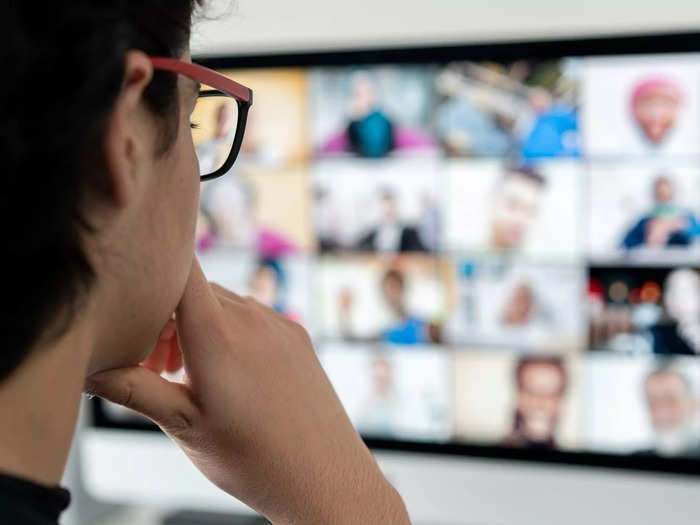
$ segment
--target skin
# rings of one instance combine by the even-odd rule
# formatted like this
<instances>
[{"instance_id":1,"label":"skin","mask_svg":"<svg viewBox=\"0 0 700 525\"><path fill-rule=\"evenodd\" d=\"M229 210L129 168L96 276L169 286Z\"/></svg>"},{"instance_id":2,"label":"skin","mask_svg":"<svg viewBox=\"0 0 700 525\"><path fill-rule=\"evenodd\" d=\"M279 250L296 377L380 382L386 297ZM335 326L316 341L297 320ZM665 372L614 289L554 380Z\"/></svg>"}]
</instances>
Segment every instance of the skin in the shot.
<instances>
[{"instance_id":1,"label":"skin","mask_svg":"<svg viewBox=\"0 0 700 525\"><path fill-rule=\"evenodd\" d=\"M646 230L646 244L650 246L665 246L672 235L688 227L686 217L678 216L670 217L655 217L649 220ZM673 184L669 179L662 177L655 181L654 186L654 197L657 204L665 204L672 203L675 197Z\"/></svg>"},{"instance_id":2,"label":"skin","mask_svg":"<svg viewBox=\"0 0 700 525\"><path fill-rule=\"evenodd\" d=\"M372 112L376 105L376 99L375 88L371 79L366 73L360 72L354 75L351 81L350 110L350 115L355 119L362 119Z\"/></svg>"},{"instance_id":3,"label":"skin","mask_svg":"<svg viewBox=\"0 0 700 525\"><path fill-rule=\"evenodd\" d=\"M655 144L661 143L665 138L675 122L680 108L680 104L675 94L671 88L666 88L662 86L658 86L647 93L637 101L633 109L634 117L642 131L649 141Z\"/></svg>"},{"instance_id":4,"label":"skin","mask_svg":"<svg viewBox=\"0 0 700 525\"><path fill-rule=\"evenodd\" d=\"M672 372L662 372L650 376L645 383L645 394L652 424L655 430L663 432L685 426L693 415L695 404L692 394L689 390L687 385L680 376Z\"/></svg>"},{"instance_id":5,"label":"skin","mask_svg":"<svg viewBox=\"0 0 700 525\"><path fill-rule=\"evenodd\" d=\"M498 250L508 251L517 249L522 243L538 213L541 198L542 188L538 183L516 174L511 174L502 181L498 192L495 196L493 206L493 215L491 237L492 246Z\"/></svg>"},{"instance_id":6,"label":"skin","mask_svg":"<svg viewBox=\"0 0 700 525\"><path fill-rule=\"evenodd\" d=\"M232 130L235 125L235 117L236 117L233 105L230 103L222 103L217 110L216 138L225 138Z\"/></svg>"},{"instance_id":7,"label":"skin","mask_svg":"<svg viewBox=\"0 0 700 525\"><path fill-rule=\"evenodd\" d=\"M256 270L251 283L251 291L253 296L261 303L269 307L274 307L279 293L279 285L275 271L265 265Z\"/></svg>"},{"instance_id":8,"label":"skin","mask_svg":"<svg viewBox=\"0 0 700 525\"><path fill-rule=\"evenodd\" d=\"M147 55L131 50L125 57L125 82L110 119L104 145L110 198L94 199L85 211L97 232L85 238L85 248L98 277L67 332L58 340L40 344L14 374L0 386L0 416L4 422L0 440L0 470L48 485L59 484L66 464L83 389L137 411L152 419L178 444L200 470L219 487L253 507L275 524L321 524L410 523L401 498L386 480L350 422L321 367L306 332L300 326L251 299L243 298L207 281L193 253L199 191L198 167L188 122L197 97L195 83L181 76L178 81L180 116L177 139L167 154L157 157L158 126L141 98L154 73ZM184 364L186 384L170 383L158 374Z\"/></svg>"},{"instance_id":9,"label":"skin","mask_svg":"<svg viewBox=\"0 0 700 525\"><path fill-rule=\"evenodd\" d=\"M517 408L523 419L523 429L530 440L543 442L551 439L555 432L562 406L565 386L564 379L557 367L547 364L531 364L522 371L520 387L518 391Z\"/></svg>"},{"instance_id":10,"label":"skin","mask_svg":"<svg viewBox=\"0 0 700 525\"><path fill-rule=\"evenodd\" d=\"M406 311L404 297L404 292L405 292L403 283L390 275L387 275L382 282L382 293L387 303L391 309L397 316L402 317L406 315Z\"/></svg>"},{"instance_id":11,"label":"skin","mask_svg":"<svg viewBox=\"0 0 700 525\"><path fill-rule=\"evenodd\" d=\"M393 371L389 362L383 358L376 358L372 365L372 374L374 391L376 398L385 398L390 396L393 383Z\"/></svg>"},{"instance_id":12,"label":"skin","mask_svg":"<svg viewBox=\"0 0 700 525\"><path fill-rule=\"evenodd\" d=\"M533 298L532 291L529 285L521 282L514 290L509 300L504 313L504 320L507 325L523 326L528 324L532 316L533 310Z\"/></svg>"},{"instance_id":13,"label":"skin","mask_svg":"<svg viewBox=\"0 0 700 525\"><path fill-rule=\"evenodd\" d=\"M659 203L668 203L674 201L674 189L672 184L670 180L662 177L656 180L654 184L654 192L655 200Z\"/></svg>"},{"instance_id":14,"label":"skin","mask_svg":"<svg viewBox=\"0 0 700 525\"><path fill-rule=\"evenodd\" d=\"M396 222L398 215L397 208L397 204L394 196L386 195L381 197L381 213L383 220L383 222L387 223Z\"/></svg>"}]
</instances>

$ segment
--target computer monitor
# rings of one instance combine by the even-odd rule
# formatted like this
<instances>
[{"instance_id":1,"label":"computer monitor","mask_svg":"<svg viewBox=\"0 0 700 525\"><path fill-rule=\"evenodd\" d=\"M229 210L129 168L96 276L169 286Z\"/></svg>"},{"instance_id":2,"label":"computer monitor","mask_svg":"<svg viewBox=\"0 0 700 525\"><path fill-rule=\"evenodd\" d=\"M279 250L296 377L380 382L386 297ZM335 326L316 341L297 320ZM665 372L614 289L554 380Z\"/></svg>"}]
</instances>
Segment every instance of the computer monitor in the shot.
<instances>
[{"instance_id":1,"label":"computer monitor","mask_svg":"<svg viewBox=\"0 0 700 525\"><path fill-rule=\"evenodd\" d=\"M239 293L248 294L304 325L350 417L405 498L418 523L591 523L696 521L688 504L700 491L700 403L700 34L598 39L206 59L200 61L251 87L256 95L241 156L229 174L202 186L196 250L207 277ZM243 508L208 484L149 422L124 409L94 400L94 426L82 439L87 488L106 499L154 501L210 509ZM211 134L197 132L198 157L216 162L216 137L226 135L229 109L220 104L197 109L192 118Z\"/></svg>"}]
</instances>

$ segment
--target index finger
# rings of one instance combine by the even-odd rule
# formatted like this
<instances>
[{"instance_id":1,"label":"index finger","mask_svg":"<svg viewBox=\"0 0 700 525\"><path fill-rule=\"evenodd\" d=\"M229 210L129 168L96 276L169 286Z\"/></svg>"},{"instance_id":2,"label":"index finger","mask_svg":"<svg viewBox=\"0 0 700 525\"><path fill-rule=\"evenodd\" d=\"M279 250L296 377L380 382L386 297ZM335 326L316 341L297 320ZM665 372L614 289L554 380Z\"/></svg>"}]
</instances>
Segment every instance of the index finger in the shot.
<instances>
[{"instance_id":1,"label":"index finger","mask_svg":"<svg viewBox=\"0 0 700 525\"><path fill-rule=\"evenodd\" d=\"M210 346L209 336L211 332L210 327L220 319L221 305L205 276L195 256L192 265L185 290L176 309L176 321L178 337L181 342L180 346L185 355Z\"/></svg>"},{"instance_id":2,"label":"index finger","mask_svg":"<svg viewBox=\"0 0 700 525\"><path fill-rule=\"evenodd\" d=\"M176 321L178 325L187 319L195 319L199 316L204 316L217 313L220 309L220 304L207 279L196 257L194 257L185 289L179 304L176 309Z\"/></svg>"}]
</instances>

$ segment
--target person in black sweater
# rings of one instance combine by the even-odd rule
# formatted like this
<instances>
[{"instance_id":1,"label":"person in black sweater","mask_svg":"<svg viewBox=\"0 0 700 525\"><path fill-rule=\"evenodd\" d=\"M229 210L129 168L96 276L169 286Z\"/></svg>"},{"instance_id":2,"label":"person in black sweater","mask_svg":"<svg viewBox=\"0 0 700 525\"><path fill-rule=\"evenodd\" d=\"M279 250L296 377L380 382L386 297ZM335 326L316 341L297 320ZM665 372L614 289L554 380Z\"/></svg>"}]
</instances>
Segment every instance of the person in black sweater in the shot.
<instances>
[{"instance_id":1,"label":"person in black sweater","mask_svg":"<svg viewBox=\"0 0 700 525\"><path fill-rule=\"evenodd\" d=\"M381 215L379 223L364 235L358 243L357 249L363 251L390 252L423 252L427 251L416 228L402 223L398 216L396 196L392 190L383 188L380 192L380 201Z\"/></svg>"},{"instance_id":2,"label":"person in black sweater","mask_svg":"<svg viewBox=\"0 0 700 525\"><path fill-rule=\"evenodd\" d=\"M252 91L215 72L190 63L189 41L192 12L203 0L74 0L70 2L4 2L0 8L3 40L2 65L11 74L0 86L0 156L4 165L0 216L5 246L2 316L6 324L0 344L0 524L55 525L70 498L59 485L67 461L83 391L125 406L153 420L175 441L210 480L275 523L333 524L358 523L409 524L402 498L388 482L350 422L323 371L304 328L273 310L207 281L193 253L201 175L191 130L201 82L222 90L246 110L252 101ZM159 374L185 367L187 383L170 383ZM245 122L239 119L237 137L241 138ZM236 159L232 140L229 159Z\"/></svg>"}]
</instances>

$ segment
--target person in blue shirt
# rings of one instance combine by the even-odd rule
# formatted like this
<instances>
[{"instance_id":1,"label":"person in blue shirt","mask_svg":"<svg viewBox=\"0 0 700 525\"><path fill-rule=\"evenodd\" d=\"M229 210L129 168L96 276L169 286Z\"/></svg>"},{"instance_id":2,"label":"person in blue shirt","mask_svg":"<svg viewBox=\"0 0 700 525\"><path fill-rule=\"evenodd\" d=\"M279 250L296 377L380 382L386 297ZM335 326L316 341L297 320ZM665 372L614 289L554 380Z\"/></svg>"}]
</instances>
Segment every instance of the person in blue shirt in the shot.
<instances>
[{"instance_id":1,"label":"person in blue shirt","mask_svg":"<svg viewBox=\"0 0 700 525\"><path fill-rule=\"evenodd\" d=\"M552 102L551 97L544 89L538 88L531 90L529 98L530 105L535 111L536 115L532 125L521 144L521 156L525 161L544 158L573 158L580 157L578 122L578 110L573 106L564 102Z\"/></svg>"},{"instance_id":2,"label":"person in blue shirt","mask_svg":"<svg viewBox=\"0 0 700 525\"><path fill-rule=\"evenodd\" d=\"M398 270L392 268L385 272L381 280L381 292L395 320L379 333L371 337L362 337L355 334L350 324L350 313L354 299L351 291L345 290L340 297L340 319L341 331L343 339L351 341L379 341L399 345L412 345L436 343L441 342L441 328L439 324L416 316L409 312L406 304L405 293L406 288L404 275Z\"/></svg>"},{"instance_id":3,"label":"person in blue shirt","mask_svg":"<svg viewBox=\"0 0 700 525\"><path fill-rule=\"evenodd\" d=\"M653 208L645 215L639 219L625 235L621 243L623 248L632 249L644 246L650 247L683 246L690 245L700 234L700 226L692 212L683 208L675 203L675 192L673 183L669 177L663 175L654 180L653 190L655 203Z\"/></svg>"},{"instance_id":4,"label":"person in blue shirt","mask_svg":"<svg viewBox=\"0 0 700 525\"><path fill-rule=\"evenodd\" d=\"M382 278L382 293L391 310L395 314L396 322L383 331L382 338L387 342L395 344L418 344L431 342L430 323L410 314L406 306L405 295L405 282L403 274L395 269L389 269Z\"/></svg>"}]
</instances>

